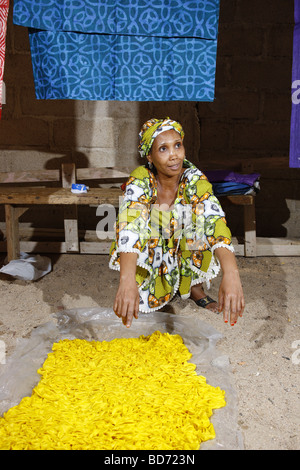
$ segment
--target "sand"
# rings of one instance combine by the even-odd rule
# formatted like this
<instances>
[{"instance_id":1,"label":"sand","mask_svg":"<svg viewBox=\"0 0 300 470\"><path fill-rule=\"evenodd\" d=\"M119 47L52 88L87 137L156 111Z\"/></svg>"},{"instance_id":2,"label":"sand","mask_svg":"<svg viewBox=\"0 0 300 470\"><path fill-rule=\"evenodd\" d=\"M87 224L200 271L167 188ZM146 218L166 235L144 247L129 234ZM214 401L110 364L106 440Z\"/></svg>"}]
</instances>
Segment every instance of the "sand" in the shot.
<instances>
[{"instance_id":1,"label":"sand","mask_svg":"<svg viewBox=\"0 0 300 470\"><path fill-rule=\"evenodd\" d=\"M245 450L291 450L300 449L300 327L300 257L267 257L249 258L237 257L247 306L244 315L233 328L222 321L222 316L197 307L191 300L174 299L164 310L176 315L197 316L223 334L217 349L229 357L238 398L239 425L243 438ZM16 280L9 276L0 273L1 312L0 317L0 340L5 343L7 357L13 352L18 338L27 337L35 327L53 319L53 314L63 309L98 307L112 307L113 300L118 283L118 273L108 269L108 255L79 255L66 254L62 255L50 255L52 262L52 272L35 282ZM219 276L210 289L209 294L217 299Z\"/></svg>"}]
</instances>

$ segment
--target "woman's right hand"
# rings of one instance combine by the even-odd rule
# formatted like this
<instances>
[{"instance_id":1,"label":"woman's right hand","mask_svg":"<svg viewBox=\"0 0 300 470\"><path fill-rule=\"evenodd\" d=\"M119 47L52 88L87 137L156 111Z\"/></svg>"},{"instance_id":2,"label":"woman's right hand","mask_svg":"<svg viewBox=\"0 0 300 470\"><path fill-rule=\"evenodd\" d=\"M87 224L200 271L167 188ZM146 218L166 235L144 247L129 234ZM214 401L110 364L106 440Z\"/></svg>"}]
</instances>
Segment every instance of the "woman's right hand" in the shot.
<instances>
[{"instance_id":1,"label":"woman's right hand","mask_svg":"<svg viewBox=\"0 0 300 470\"><path fill-rule=\"evenodd\" d=\"M139 310L139 294L138 287L136 282L135 277L127 277L127 279L120 279L119 287L115 299L113 309L115 313L118 317L122 319L123 324L128 328L130 327L132 323L133 317L137 319Z\"/></svg>"}]
</instances>

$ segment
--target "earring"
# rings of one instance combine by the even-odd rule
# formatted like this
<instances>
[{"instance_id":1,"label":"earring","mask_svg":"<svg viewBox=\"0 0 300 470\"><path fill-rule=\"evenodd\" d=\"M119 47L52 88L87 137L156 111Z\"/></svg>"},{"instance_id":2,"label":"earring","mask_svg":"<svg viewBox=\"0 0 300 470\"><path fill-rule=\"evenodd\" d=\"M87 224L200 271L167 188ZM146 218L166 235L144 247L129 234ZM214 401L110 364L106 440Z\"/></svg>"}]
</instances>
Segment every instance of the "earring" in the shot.
<instances>
[{"instance_id":1,"label":"earring","mask_svg":"<svg viewBox=\"0 0 300 470\"><path fill-rule=\"evenodd\" d=\"M153 163L148 161L148 165L150 170L154 169L153 168Z\"/></svg>"}]
</instances>

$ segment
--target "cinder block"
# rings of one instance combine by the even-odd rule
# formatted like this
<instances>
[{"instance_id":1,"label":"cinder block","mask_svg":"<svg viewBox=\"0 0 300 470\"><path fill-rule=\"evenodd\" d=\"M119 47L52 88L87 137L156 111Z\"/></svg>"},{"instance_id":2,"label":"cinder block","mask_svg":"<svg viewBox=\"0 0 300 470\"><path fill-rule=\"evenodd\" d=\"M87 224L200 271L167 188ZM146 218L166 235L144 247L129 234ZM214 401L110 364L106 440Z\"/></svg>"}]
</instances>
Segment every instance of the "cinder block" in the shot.
<instances>
[{"instance_id":1,"label":"cinder block","mask_svg":"<svg viewBox=\"0 0 300 470\"><path fill-rule=\"evenodd\" d=\"M15 89L15 87L8 86L5 84L6 91L5 104L2 105L2 111L1 120L12 120L15 113L15 111L17 96Z\"/></svg>"},{"instance_id":2,"label":"cinder block","mask_svg":"<svg viewBox=\"0 0 300 470\"><path fill-rule=\"evenodd\" d=\"M92 119L99 119L109 117L109 102L107 101L83 101L84 107L84 115L85 119L89 120Z\"/></svg>"},{"instance_id":3,"label":"cinder block","mask_svg":"<svg viewBox=\"0 0 300 470\"><path fill-rule=\"evenodd\" d=\"M67 148L65 147L73 148L82 147L91 148L95 147L100 148L114 148L116 139L113 119L108 118L104 119L85 120L76 118L78 119L59 119L54 122L53 133L53 138L55 146L59 148Z\"/></svg>"},{"instance_id":4,"label":"cinder block","mask_svg":"<svg viewBox=\"0 0 300 470\"><path fill-rule=\"evenodd\" d=\"M223 1L220 2L220 15L219 24L221 25L226 24L228 23L232 25L233 24L235 20L236 6L236 0L226 0L225 2Z\"/></svg>"},{"instance_id":5,"label":"cinder block","mask_svg":"<svg viewBox=\"0 0 300 470\"><path fill-rule=\"evenodd\" d=\"M126 154L134 154L138 155L138 135L140 131L140 126L138 116L134 117L134 116L128 119L120 119L116 120L117 126L117 137L118 135L117 149L120 156L126 158Z\"/></svg>"},{"instance_id":6,"label":"cinder block","mask_svg":"<svg viewBox=\"0 0 300 470\"><path fill-rule=\"evenodd\" d=\"M34 85L26 87L22 87L20 90L20 106L22 115L26 116L30 115L35 116L43 116L51 120L61 116L68 117L75 119L83 116L84 112L84 106L81 101L69 100L37 100L35 94Z\"/></svg>"},{"instance_id":7,"label":"cinder block","mask_svg":"<svg viewBox=\"0 0 300 470\"><path fill-rule=\"evenodd\" d=\"M4 120L0 123L1 128L0 137L0 144L8 147L27 147L48 146L49 142L49 134L48 123L40 119L30 118L24 118L20 119Z\"/></svg>"},{"instance_id":8,"label":"cinder block","mask_svg":"<svg viewBox=\"0 0 300 470\"><path fill-rule=\"evenodd\" d=\"M293 53L293 39L294 25L292 24L286 25L281 24L277 25L272 25L272 26L268 35L267 48L267 55L276 57L278 56L291 58Z\"/></svg>"},{"instance_id":9,"label":"cinder block","mask_svg":"<svg viewBox=\"0 0 300 470\"><path fill-rule=\"evenodd\" d=\"M230 134L230 126L222 121L217 121L205 120L201 122L201 149L220 149L229 148Z\"/></svg>"},{"instance_id":10,"label":"cinder block","mask_svg":"<svg viewBox=\"0 0 300 470\"><path fill-rule=\"evenodd\" d=\"M233 130L232 147L236 149L237 148L245 150L247 149L252 150L259 150L263 153L274 151L274 152L283 151L288 152L289 148L290 126L288 122L277 123L271 122L266 123L255 123L251 124L247 123L234 123Z\"/></svg>"},{"instance_id":11,"label":"cinder block","mask_svg":"<svg viewBox=\"0 0 300 470\"><path fill-rule=\"evenodd\" d=\"M36 170L47 169L60 168L61 163L66 162L66 157L64 154L56 153L50 150L41 151L32 149L28 150L1 150L0 155L0 171L7 172L13 171Z\"/></svg>"},{"instance_id":12,"label":"cinder block","mask_svg":"<svg viewBox=\"0 0 300 470\"><path fill-rule=\"evenodd\" d=\"M140 108L138 102L128 101L110 101L106 103L108 104L107 108L107 116L115 119L130 118L134 116L138 117Z\"/></svg>"},{"instance_id":13,"label":"cinder block","mask_svg":"<svg viewBox=\"0 0 300 470\"><path fill-rule=\"evenodd\" d=\"M277 23L279 24L286 23L290 24L294 22L294 2L290 1L284 1L264 0L265 1L257 0L246 1L244 0L237 0L236 19L237 21L264 25Z\"/></svg>"},{"instance_id":14,"label":"cinder block","mask_svg":"<svg viewBox=\"0 0 300 470\"><path fill-rule=\"evenodd\" d=\"M231 24L223 28L221 22L220 24L218 42L218 57L229 56L257 56L262 54L264 45L264 29L261 27L253 27L252 25L248 25L244 23L235 24Z\"/></svg>"},{"instance_id":15,"label":"cinder block","mask_svg":"<svg viewBox=\"0 0 300 470\"><path fill-rule=\"evenodd\" d=\"M256 59L245 58L243 59L233 59L232 62L231 79L235 86L235 87L243 89L247 88L261 90L283 90L291 87L291 80L292 60L285 58L278 58Z\"/></svg>"},{"instance_id":16,"label":"cinder block","mask_svg":"<svg viewBox=\"0 0 300 470\"><path fill-rule=\"evenodd\" d=\"M11 28L13 36L13 41L14 51L18 53L24 51L22 52L28 53L30 52L30 48L29 39L28 29L25 27L20 26L16 25L10 25Z\"/></svg>"},{"instance_id":17,"label":"cinder block","mask_svg":"<svg viewBox=\"0 0 300 470\"><path fill-rule=\"evenodd\" d=\"M4 75L4 81L8 84L18 86L33 86L34 81L31 61L31 56L28 54L6 54L5 60Z\"/></svg>"},{"instance_id":18,"label":"cinder block","mask_svg":"<svg viewBox=\"0 0 300 470\"><path fill-rule=\"evenodd\" d=\"M110 149L106 148L89 148L79 147L75 149L72 155L72 160L78 168L93 167L99 168L104 167L121 166L120 158L118 161L118 153L115 147Z\"/></svg>"},{"instance_id":19,"label":"cinder block","mask_svg":"<svg viewBox=\"0 0 300 470\"><path fill-rule=\"evenodd\" d=\"M264 97L263 114L263 118L266 120L281 121L281 120L290 122L291 112L291 94L289 89L286 93L266 93Z\"/></svg>"},{"instance_id":20,"label":"cinder block","mask_svg":"<svg viewBox=\"0 0 300 470\"><path fill-rule=\"evenodd\" d=\"M125 101L127 102L117 101L83 101L85 114L83 115L87 119L100 119L104 118L123 119L127 118L128 119L132 118L132 116L137 116L139 113L139 103L137 102Z\"/></svg>"},{"instance_id":21,"label":"cinder block","mask_svg":"<svg viewBox=\"0 0 300 470\"><path fill-rule=\"evenodd\" d=\"M224 89L219 89L216 94L215 101L212 103L199 103L197 104L199 118L211 118L218 119L222 118L233 119L257 119L259 114L260 100L260 95L256 92L248 91L240 91Z\"/></svg>"}]
</instances>

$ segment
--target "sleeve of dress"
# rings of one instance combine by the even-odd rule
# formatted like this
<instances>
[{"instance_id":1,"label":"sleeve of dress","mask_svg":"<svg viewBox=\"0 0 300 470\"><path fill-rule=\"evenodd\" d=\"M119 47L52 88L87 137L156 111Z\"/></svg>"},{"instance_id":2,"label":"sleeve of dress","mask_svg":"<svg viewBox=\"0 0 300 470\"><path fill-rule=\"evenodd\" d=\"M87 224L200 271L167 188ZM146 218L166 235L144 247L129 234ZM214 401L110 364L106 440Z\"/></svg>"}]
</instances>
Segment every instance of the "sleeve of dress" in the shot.
<instances>
[{"instance_id":1,"label":"sleeve of dress","mask_svg":"<svg viewBox=\"0 0 300 470\"><path fill-rule=\"evenodd\" d=\"M122 201L120 205L115 228L115 239L113 240L110 252L110 259L109 266L113 269L120 269L120 253L138 253L138 258L137 265L146 267L148 256L148 241L150 237L149 221L150 201L150 191L149 178L146 179L142 169L137 169L132 173L127 181Z\"/></svg>"},{"instance_id":2,"label":"sleeve of dress","mask_svg":"<svg viewBox=\"0 0 300 470\"><path fill-rule=\"evenodd\" d=\"M224 247L232 251L234 251L231 238L231 231L227 225L224 212L218 199L214 196L212 186L204 174L199 171L191 178L187 189L189 200L192 205L192 215L194 235L194 241L200 248L202 243L202 249L209 248L213 254L215 248Z\"/></svg>"}]
</instances>

